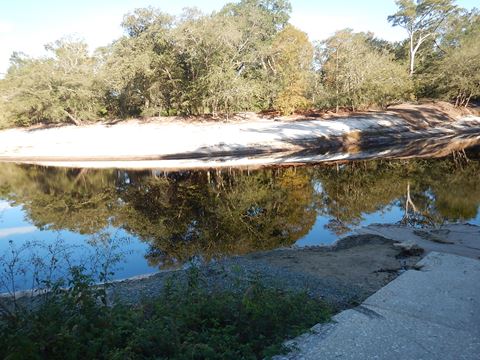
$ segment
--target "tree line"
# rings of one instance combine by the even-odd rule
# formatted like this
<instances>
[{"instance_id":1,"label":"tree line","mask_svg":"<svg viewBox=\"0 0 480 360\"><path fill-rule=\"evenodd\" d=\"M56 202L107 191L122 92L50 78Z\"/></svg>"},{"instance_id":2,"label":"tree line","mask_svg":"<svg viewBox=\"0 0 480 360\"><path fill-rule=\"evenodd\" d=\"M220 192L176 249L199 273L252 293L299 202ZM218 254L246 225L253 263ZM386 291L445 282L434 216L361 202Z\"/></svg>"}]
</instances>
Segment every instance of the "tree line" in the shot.
<instances>
[{"instance_id":1,"label":"tree line","mask_svg":"<svg viewBox=\"0 0 480 360\"><path fill-rule=\"evenodd\" d=\"M376 107L384 108L390 104L422 98L445 99L463 107L480 97L480 15L478 8L470 11L456 6L453 0L396 0L397 12L388 18L392 25L404 28L408 34L407 40L393 43L376 38L372 33L355 32L349 29L339 31L324 41L312 44L306 34L289 23L291 6L288 0L240 0L226 5L217 12L205 14L196 9L186 9L180 16L173 16L154 8L137 9L125 16L122 23L124 35L109 45L90 53L86 44L80 40L65 37L45 47L49 55L35 59L20 53L13 53L11 64L4 78L0 80L0 127L25 126L40 123L82 122L118 118L182 115L203 115L224 116L243 111L277 111L283 114L314 108L338 110L344 108L355 110Z\"/></svg>"}]
</instances>

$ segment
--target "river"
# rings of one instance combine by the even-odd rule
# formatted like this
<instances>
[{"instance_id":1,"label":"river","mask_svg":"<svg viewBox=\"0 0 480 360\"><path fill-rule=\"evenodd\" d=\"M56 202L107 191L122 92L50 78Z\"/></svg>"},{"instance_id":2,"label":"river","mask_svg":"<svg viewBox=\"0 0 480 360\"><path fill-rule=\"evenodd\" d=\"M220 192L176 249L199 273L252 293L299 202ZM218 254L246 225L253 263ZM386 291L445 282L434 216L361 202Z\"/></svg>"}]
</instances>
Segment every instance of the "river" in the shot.
<instances>
[{"instance_id":1,"label":"river","mask_svg":"<svg viewBox=\"0 0 480 360\"><path fill-rule=\"evenodd\" d=\"M15 290L30 288L33 274L43 278L45 272L63 262L88 264L92 267L107 263L113 264L112 279L120 279L184 266L193 261L207 261L224 256L237 255L283 247L328 245L359 227L375 223L402 223L414 227L435 226L448 222L467 222L480 226L480 162L450 156L442 159L374 160L291 167L266 168L252 171L233 169L202 171L165 172L158 170L135 171L118 169L102 170L48 167L0 163L0 255L4 264L12 261L12 254L18 254ZM6 292L12 284L0 284L0 292Z\"/></svg>"}]
</instances>

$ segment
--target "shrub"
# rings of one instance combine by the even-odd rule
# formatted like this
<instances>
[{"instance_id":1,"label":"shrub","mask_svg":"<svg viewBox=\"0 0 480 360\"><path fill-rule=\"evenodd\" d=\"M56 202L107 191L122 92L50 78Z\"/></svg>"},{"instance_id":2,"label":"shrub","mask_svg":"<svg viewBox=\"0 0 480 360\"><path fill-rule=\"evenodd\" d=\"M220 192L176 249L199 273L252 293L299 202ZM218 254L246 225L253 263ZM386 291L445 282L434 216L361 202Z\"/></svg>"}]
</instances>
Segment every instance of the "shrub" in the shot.
<instances>
[{"instance_id":1,"label":"shrub","mask_svg":"<svg viewBox=\"0 0 480 360\"><path fill-rule=\"evenodd\" d=\"M93 278L84 274L84 268L72 268L67 290L62 290L58 284L52 288L52 292L43 298L39 305L29 309L12 313L0 311L0 357L8 359L76 359L80 358L113 359L252 359L269 357L287 350L282 344L285 339L300 334L315 324L329 319L329 311L323 303L310 298L306 293L293 293L267 287L259 280L251 281L245 290L207 290L197 269L190 270L186 283L169 281L157 298L144 301L136 306L117 304L110 307L106 305L106 293L102 287L93 286Z\"/></svg>"}]
</instances>

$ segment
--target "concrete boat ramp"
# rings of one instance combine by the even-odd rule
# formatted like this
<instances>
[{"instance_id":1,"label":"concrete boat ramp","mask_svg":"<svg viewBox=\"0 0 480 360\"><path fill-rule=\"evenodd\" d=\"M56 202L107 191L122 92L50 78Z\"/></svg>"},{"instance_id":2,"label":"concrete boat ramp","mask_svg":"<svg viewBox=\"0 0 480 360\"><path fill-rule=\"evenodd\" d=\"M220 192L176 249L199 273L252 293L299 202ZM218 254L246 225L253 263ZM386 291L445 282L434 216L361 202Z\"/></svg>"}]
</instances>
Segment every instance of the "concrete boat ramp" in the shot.
<instances>
[{"instance_id":1,"label":"concrete boat ramp","mask_svg":"<svg viewBox=\"0 0 480 360\"><path fill-rule=\"evenodd\" d=\"M309 359L422 359L426 360L451 359L476 360L480 359L480 259L475 255L480 245L480 229L466 227L465 237L477 242L468 257L446 252L432 251L417 264L416 268L405 272L390 283L368 298L358 307L344 311L334 316L332 323L315 325L311 332L289 342L295 350L287 355L275 357L276 360ZM455 252L462 252L465 245L450 241L450 245ZM381 232L378 226L372 229L377 233ZM456 238L450 230L450 239ZM461 233L461 228L457 227L457 235ZM392 234L393 228L387 229Z\"/></svg>"}]
</instances>

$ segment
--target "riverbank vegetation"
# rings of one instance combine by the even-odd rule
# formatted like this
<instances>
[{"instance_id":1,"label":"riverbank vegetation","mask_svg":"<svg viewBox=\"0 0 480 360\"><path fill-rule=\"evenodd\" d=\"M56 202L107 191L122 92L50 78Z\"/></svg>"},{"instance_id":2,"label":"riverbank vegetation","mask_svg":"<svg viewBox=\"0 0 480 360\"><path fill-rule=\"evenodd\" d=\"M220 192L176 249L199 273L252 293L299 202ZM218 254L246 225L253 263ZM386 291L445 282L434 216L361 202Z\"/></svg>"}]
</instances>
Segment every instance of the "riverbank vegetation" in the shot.
<instances>
[{"instance_id":1,"label":"riverbank vegetation","mask_svg":"<svg viewBox=\"0 0 480 360\"><path fill-rule=\"evenodd\" d=\"M286 114L307 109L364 109L424 98L449 100L461 107L480 97L480 14L477 8L469 11L455 6L454 0L396 0L398 11L388 18L392 25L405 28L410 37L394 44L377 38L371 33L356 33L349 29L339 31L323 42L311 43L306 34L289 23L291 6L287 0L240 0L226 5L215 13L205 14L196 9L187 9L179 16L173 16L154 8L137 9L125 16L122 23L124 35L109 45L90 52L82 40L64 38L46 46L48 56L35 58L16 52L11 56L11 65L4 79L0 80L0 127L25 126L40 123L76 123L116 118L180 115L203 115L224 116L243 111L277 111Z\"/></svg>"},{"instance_id":2,"label":"riverbank vegetation","mask_svg":"<svg viewBox=\"0 0 480 360\"><path fill-rule=\"evenodd\" d=\"M110 305L107 293L108 287L95 285L92 277L81 267L72 267L66 280L49 284L48 292L31 299L9 304L9 299L0 299L0 358L5 359L144 359L265 359L288 350L283 344L284 340L301 334L317 323L329 321L330 311L326 304L310 297L305 293L283 291L263 285L260 279L252 279L249 286L231 290L226 289L207 290L203 283L204 279L195 268L191 268L185 282L172 278L158 296L134 305L128 305L117 302Z\"/></svg>"}]
</instances>

